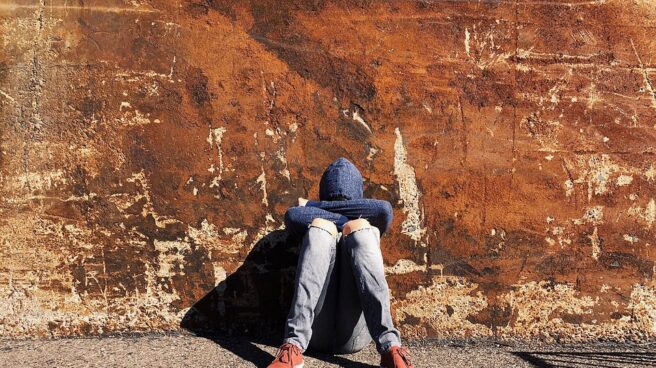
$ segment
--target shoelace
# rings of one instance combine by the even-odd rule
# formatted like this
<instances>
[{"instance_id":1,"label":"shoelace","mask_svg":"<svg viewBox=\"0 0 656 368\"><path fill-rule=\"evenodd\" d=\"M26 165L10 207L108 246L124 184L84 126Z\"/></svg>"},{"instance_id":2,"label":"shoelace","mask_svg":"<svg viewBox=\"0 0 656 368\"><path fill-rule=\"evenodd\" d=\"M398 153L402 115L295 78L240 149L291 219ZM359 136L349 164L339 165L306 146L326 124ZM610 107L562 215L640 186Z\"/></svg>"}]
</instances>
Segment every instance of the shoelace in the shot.
<instances>
[{"instance_id":1,"label":"shoelace","mask_svg":"<svg viewBox=\"0 0 656 368\"><path fill-rule=\"evenodd\" d=\"M412 363L410 361L409 356L408 358L409 353L407 349L404 347L402 347L398 349L397 348L396 352L403 360L405 364L409 367L413 367Z\"/></svg>"},{"instance_id":2,"label":"shoelace","mask_svg":"<svg viewBox=\"0 0 656 368\"><path fill-rule=\"evenodd\" d=\"M284 363L288 363L292 362L292 353L300 354L300 349L296 346L292 344L285 344L279 348L276 354L276 358L281 362Z\"/></svg>"}]
</instances>

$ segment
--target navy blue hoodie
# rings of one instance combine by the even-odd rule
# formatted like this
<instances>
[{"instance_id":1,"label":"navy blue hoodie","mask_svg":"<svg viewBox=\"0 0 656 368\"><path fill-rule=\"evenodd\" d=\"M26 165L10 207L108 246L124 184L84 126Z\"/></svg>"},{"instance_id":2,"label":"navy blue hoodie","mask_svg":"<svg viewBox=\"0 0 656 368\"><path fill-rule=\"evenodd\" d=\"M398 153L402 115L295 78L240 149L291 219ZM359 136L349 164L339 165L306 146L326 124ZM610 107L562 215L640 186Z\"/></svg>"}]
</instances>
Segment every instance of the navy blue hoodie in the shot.
<instances>
[{"instance_id":1,"label":"navy blue hoodie","mask_svg":"<svg viewBox=\"0 0 656 368\"><path fill-rule=\"evenodd\" d=\"M327 167L322 176L320 182L319 196L321 201L348 200L359 199L363 198L363 181L362 176L358 169L348 160L342 157L334 161Z\"/></svg>"},{"instance_id":2,"label":"navy blue hoodie","mask_svg":"<svg viewBox=\"0 0 656 368\"><path fill-rule=\"evenodd\" d=\"M291 236L302 236L314 218L323 218L335 223L339 231L342 231L343 225L351 219L364 218L380 230L381 235L388 229L392 221L392 208L389 202L382 200L363 198L363 181L361 173L350 161L343 157L337 159L328 166L321 177L319 192L320 201L310 201L304 206L291 207L285 215L285 225Z\"/></svg>"}]
</instances>

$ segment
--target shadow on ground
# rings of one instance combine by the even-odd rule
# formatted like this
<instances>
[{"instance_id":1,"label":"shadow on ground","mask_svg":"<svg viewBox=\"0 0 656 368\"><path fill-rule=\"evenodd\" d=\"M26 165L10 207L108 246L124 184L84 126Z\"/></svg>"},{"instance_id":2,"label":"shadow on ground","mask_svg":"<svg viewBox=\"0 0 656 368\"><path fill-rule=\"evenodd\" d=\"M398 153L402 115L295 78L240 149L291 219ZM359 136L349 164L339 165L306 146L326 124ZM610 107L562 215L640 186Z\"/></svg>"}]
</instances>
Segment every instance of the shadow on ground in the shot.
<instances>
[{"instance_id":1,"label":"shadow on ground","mask_svg":"<svg viewBox=\"0 0 656 368\"><path fill-rule=\"evenodd\" d=\"M276 230L263 237L253 248L239 268L192 306L182 320L181 327L199 336L209 339L243 359L261 367L268 365L274 359L271 354L257 346L257 344L275 347L281 344L283 326L293 295L295 270L298 257L298 242L287 238L285 231ZM375 367L368 364L358 363L341 356L308 353L308 355L342 367L365 368Z\"/></svg>"},{"instance_id":2,"label":"shadow on ground","mask_svg":"<svg viewBox=\"0 0 656 368\"><path fill-rule=\"evenodd\" d=\"M513 352L512 354L520 358L536 367L542 368L579 367L599 367L603 368L608 367L656 367L656 353L646 352L536 352Z\"/></svg>"}]
</instances>

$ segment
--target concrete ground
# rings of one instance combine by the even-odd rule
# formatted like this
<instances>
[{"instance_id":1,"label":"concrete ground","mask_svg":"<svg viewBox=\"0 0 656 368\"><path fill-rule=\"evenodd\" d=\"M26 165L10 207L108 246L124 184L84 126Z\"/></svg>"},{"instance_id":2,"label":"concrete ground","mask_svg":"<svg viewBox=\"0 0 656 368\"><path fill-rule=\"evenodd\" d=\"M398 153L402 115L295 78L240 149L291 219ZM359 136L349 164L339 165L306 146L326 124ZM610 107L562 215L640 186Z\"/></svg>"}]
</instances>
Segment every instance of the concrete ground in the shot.
<instances>
[{"instance_id":1,"label":"concrete ground","mask_svg":"<svg viewBox=\"0 0 656 368\"><path fill-rule=\"evenodd\" d=\"M254 342L245 339L221 337L207 338L184 335L158 335L150 336L44 340L26 341L0 340L0 367L265 367L271 360L277 348L270 343ZM656 367L656 344L632 346L618 345L521 345L509 343L499 344L491 342L463 343L423 341L409 343L415 367L619 367ZM317 355L306 358L306 367L355 367L359 368L378 367L379 357L371 344L368 349L352 355L335 356Z\"/></svg>"}]
</instances>

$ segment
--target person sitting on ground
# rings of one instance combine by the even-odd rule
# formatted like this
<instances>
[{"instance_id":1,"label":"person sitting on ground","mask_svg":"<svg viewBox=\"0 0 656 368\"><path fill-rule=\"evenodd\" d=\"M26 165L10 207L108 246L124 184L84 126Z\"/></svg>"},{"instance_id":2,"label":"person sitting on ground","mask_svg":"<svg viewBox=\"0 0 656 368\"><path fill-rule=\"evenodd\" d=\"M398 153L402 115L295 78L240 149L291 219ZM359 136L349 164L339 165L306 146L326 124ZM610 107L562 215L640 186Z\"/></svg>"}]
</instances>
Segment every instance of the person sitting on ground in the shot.
<instances>
[{"instance_id":1,"label":"person sitting on ground","mask_svg":"<svg viewBox=\"0 0 656 368\"><path fill-rule=\"evenodd\" d=\"M363 198L363 181L360 171L347 159L339 158L330 164L321 177L319 192L320 201L310 201L299 197L299 205L288 209L285 215L285 223L289 241L301 241L295 280L295 292L286 322L283 345L279 348L275 358L268 368L303 368L303 352L309 348L319 352L343 354L354 353L361 350L373 340L381 357L381 368L413 368L406 348L402 347L399 331L394 327L391 315L389 289L385 279L383 259L380 247L380 236L390 227L392 220L392 207L388 201Z\"/></svg>"}]
</instances>

